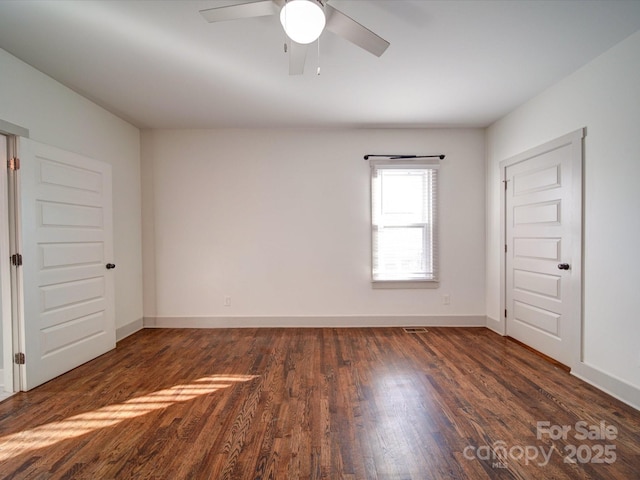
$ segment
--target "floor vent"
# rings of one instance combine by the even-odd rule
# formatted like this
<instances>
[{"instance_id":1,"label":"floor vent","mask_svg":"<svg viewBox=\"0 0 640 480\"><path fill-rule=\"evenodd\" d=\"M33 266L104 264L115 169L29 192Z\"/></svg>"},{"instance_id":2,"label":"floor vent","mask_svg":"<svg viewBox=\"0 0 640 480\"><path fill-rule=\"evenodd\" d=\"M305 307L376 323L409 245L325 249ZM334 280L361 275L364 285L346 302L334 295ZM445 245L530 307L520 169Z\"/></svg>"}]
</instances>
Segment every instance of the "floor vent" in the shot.
<instances>
[{"instance_id":1,"label":"floor vent","mask_svg":"<svg viewBox=\"0 0 640 480\"><path fill-rule=\"evenodd\" d=\"M426 333L427 331L427 329L423 327L404 327L403 329L405 333L413 333L411 334L420 333Z\"/></svg>"}]
</instances>

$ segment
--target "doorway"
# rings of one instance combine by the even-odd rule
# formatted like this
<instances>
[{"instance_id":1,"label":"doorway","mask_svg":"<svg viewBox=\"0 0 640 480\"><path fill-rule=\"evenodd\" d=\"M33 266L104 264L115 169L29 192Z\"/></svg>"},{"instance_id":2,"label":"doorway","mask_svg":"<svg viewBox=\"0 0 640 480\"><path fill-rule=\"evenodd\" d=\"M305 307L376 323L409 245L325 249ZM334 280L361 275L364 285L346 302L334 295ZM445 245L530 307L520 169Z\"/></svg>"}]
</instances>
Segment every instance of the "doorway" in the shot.
<instances>
[{"instance_id":1,"label":"doorway","mask_svg":"<svg viewBox=\"0 0 640 480\"><path fill-rule=\"evenodd\" d=\"M115 348L114 287L113 239L111 169L109 164L27 139L20 139L20 169L18 173L17 218L18 246L23 259L18 269L21 289L20 324L23 338L20 347L25 359L20 368L20 390L28 390Z\"/></svg>"},{"instance_id":2,"label":"doorway","mask_svg":"<svg viewBox=\"0 0 640 480\"><path fill-rule=\"evenodd\" d=\"M582 328L581 308L582 300L582 165L584 128L504 161L500 165L504 187L503 203L504 209L504 314L506 334L563 364L571 368L581 362Z\"/></svg>"},{"instance_id":3,"label":"doorway","mask_svg":"<svg viewBox=\"0 0 640 480\"><path fill-rule=\"evenodd\" d=\"M6 394L21 390L26 391L110 350L115 347L113 240L111 166L102 162L14 135L0 135L0 151L6 165L0 179L0 220L3 226L0 242L0 254L3 259L0 277L0 306L2 314L1 363L3 390Z\"/></svg>"}]
</instances>

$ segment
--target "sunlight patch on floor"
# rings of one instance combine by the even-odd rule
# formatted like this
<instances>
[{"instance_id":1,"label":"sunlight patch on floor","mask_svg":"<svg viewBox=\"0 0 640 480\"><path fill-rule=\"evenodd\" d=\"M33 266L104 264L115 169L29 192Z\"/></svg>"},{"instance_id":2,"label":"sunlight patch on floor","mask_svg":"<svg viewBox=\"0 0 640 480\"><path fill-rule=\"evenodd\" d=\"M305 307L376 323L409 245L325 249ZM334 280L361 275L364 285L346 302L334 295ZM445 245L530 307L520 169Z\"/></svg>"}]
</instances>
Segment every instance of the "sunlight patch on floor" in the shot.
<instances>
[{"instance_id":1,"label":"sunlight patch on floor","mask_svg":"<svg viewBox=\"0 0 640 480\"><path fill-rule=\"evenodd\" d=\"M78 437L96 430L114 426L126 420L144 415L153 411L164 409L176 403L188 401L203 395L207 395L228 387L235 383L249 381L257 377L256 375L213 375L198 379L191 383L183 385L178 385L129 400L119 404L109 405L96 410L79 414L60 421L50 423L5 436L0 438L0 462L29 451L50 446L62 441Z\"/></svg>"}]
</instances>

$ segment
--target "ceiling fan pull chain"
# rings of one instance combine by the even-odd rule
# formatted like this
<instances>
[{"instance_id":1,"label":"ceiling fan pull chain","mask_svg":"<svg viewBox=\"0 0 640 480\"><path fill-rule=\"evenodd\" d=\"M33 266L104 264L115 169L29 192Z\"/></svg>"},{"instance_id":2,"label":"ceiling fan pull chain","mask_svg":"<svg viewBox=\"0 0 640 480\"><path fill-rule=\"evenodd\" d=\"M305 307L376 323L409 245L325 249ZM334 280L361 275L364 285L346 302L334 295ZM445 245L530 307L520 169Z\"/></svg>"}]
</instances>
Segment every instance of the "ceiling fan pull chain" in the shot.
<instances>
[{"instance_id":1,"label":"ceiling fan pull chain","mask_svg":"<svg viewBox=\"0 0 640 480\"><path fill-rule=\"evenodd\" d=\"M318 38L317 41L317 76L319 76L321 72L320 65L320 38Z\"/></svg>"},{"instance_id":2,"label":"ceiling fan pull chain","mask_svg":"<svg viewBox=\"0 0 640 480\"><path fill-rule=\"evenodd\" d=\"M285 32L284 36L285 36L284 48L284 52L285 54L289 52L288 51L289 43L290 39L286 33L286 29L285 27ZM285 25L286 23L286 10L284 11L285 19ZM285 5L287 2L287 0L285 0Z\"/></svg>"}]
</instances>

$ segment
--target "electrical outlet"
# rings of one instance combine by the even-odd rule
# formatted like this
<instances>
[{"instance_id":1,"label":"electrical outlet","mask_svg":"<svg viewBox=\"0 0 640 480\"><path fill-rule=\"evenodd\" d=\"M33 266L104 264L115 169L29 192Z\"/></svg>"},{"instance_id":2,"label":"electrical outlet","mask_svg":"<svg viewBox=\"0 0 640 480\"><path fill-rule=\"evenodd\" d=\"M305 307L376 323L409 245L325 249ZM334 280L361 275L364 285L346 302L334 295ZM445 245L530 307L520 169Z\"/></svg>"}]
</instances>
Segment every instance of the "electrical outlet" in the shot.
<instances>
[{"instance_id":1,"label":"electrical outlet","mask_svg":"<svg viewBox=\"0 0 640 480\"><path fill-rule=\"evenodd\" d=\"M228 295L224 297L224 306L229 307L231 306L231 296L228 296Z\"/></svg>"},{"instance_id":2,"label":"electrical outlet","mask_svg":"<svg viewBox=\"0 0 640 480\"><path fill-rule=\"evenodd\" d=\"M449 294L443 294L442 297L442 301L443 305L450 305L451 301L451 298Z\"/></svg>"}]
</instances>

